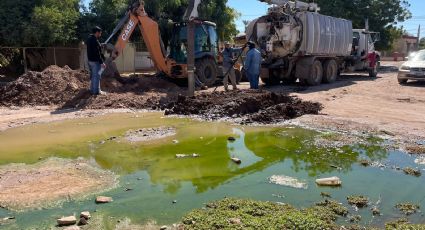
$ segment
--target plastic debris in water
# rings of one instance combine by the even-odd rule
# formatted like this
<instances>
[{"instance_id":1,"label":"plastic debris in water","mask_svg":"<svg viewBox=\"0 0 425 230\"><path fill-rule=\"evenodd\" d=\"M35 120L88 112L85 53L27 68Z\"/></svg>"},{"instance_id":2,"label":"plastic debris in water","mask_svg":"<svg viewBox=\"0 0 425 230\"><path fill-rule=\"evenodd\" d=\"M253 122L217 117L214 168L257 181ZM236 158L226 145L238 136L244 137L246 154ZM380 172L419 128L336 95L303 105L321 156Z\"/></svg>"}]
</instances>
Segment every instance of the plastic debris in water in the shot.
<instances>
[{"instance_id":1,"label":"plastic debris in water","mask_svg":"<svg viewBox=\"0 0 425 230\"><path fill-rule=\"evenodd\" d=\"M285 186L300 189L307 189L308 187L307 183L304 182L292 177L281 175L274 175L269 178L269 183Z\"/></svg>"},{"instance_id":2,"label":"plastic debris in water","mask_svg":"<svg viewBox=\"0 0 425 230\"><path fill-rule=\"evenodd\" d=\"M425 165L425 157L420 157L416 159L415 158L415 162L416 164Z\"/></svg>"}]
</instances>

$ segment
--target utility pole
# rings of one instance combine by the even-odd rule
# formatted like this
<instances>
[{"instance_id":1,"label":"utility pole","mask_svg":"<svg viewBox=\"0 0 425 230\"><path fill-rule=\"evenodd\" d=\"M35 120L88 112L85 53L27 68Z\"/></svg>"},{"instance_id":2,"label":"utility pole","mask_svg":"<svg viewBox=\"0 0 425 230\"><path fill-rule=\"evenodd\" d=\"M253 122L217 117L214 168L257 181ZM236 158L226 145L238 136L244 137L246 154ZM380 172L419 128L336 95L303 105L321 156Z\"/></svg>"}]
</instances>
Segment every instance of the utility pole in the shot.
<instances>
[{"instance_id":1,"label":"utility pole","mask_svg":"<svg viewBox=\"0 0 425 230\"><path fill-rule=\"evenodd\" d=\"M419 25L418 30L417 39L416 50L419 50L420 41L420 37L421 33L420 34L421 30L421 25Z\"/></svg>"},{"instance_id":2,"label":"utility pole","mask_svg":"<svg viewBox=\"0 0 425 230\"><path fill-rule=\"evenodd\" d=\"M188 96L190 97L194 96L195 90L195 78L194 74L195 70L195 59L194 55L195 41L195 35L194 31L195 27L195 23L193 20L189 20L187 27L188 32L187 33L188 49L187 58L187 62L188 82Z\"/></svg>"}]
</instances>

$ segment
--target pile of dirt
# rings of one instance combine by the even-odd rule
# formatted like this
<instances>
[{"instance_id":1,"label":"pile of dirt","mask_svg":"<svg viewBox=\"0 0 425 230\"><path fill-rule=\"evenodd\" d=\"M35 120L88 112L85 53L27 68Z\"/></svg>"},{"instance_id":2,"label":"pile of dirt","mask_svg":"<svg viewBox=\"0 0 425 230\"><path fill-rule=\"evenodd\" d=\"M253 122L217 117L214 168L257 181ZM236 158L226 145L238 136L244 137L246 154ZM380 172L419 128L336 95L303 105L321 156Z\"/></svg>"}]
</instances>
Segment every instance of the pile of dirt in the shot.
<instances>
[{"instance_id":1,"label":"pile of dirt","mask_svg":"<svg viewBox=\"0 0 425 230\"><path fill-rule=\"evenodd\" d=\"M86 71L73 70L68 67L51 66L41 72L29 72L21 76L15 81L6 84L0 87L0 106L56 106L64 108L82 108L93 109L116 108L151 109L155 109L160 102L166 99L176 98L178 94L183 90L175 84L157 76L142 76L122 77L118 75L103 78L101 87L103 91L107 91L107 95L92 97L89 91L90 81L89 73Z\"/></svg>"},{"instance_id":2,"label":"pile of dirt","mask_svg":"<svg viewBox=\"0 0 425 230\"><path fill-rule=\"evenodd\" d=\"M179 96L175 102L168 103L165 107L166 111L166 115L197 115L209 120L215 120L223 118L237 118L241 119L241 123L271 123L282 120L291 119L307 114L317 114L322 108L321 103L305 102L296 97L293 97L283 93L273 93L265 91L250 91L215 92L211 93L202 93L194 97Z\"/></svg>"},{"instance_id":3,"label":"pile of dirt","mask_svg":"<svg viewBox=\"0 0 425 230\"><path fill-rule=\"evenodd\" d=\"M74 71L67 67L62 68L55 66L50 66L42 72L29 72L21 76L15 81L11 82L0 87L0 106L28 106L51 105L61 105L70 100L82 90L89 87L89 78L87 72L81 71Z\"/></svg>"}]
</instances>

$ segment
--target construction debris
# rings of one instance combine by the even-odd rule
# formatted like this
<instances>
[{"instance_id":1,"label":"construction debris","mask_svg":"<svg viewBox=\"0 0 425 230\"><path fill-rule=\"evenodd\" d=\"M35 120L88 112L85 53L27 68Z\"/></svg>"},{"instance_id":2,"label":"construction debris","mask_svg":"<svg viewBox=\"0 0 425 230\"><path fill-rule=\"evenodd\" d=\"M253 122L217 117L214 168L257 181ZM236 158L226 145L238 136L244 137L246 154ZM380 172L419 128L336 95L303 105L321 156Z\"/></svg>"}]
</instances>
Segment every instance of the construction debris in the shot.
<instances>
[{"instance_id":1,"label":"construction debris","mask_svg":"<svg viewBox=\"0 0 425 230\"><path fill-rule=\"evenodd\" d=\"M307 183L303 181L298 180L298 179L283 175L274 175L269 178L269 183L286 186L289 187L300 189L307 189L308 187Z\"/></svg>"}]
</instances>

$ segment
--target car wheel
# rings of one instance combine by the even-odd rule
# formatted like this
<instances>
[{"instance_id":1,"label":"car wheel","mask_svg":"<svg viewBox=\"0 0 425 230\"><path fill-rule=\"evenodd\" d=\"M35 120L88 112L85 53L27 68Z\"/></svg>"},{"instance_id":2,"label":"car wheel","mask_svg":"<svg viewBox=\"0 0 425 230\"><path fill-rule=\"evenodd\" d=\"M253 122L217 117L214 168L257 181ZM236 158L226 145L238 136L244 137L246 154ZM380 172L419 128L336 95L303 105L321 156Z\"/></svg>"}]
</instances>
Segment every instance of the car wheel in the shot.
<instances>
[{"instance_id":1,"label":"car wheel","mask_svg":"<svg viewBox=\"0 0 425 230\"><path fill-rule=\"evenodd\" d=\"M406 79L398 79L399 84L406 84L408 80Z\"/></svg>"}]
</instances>

